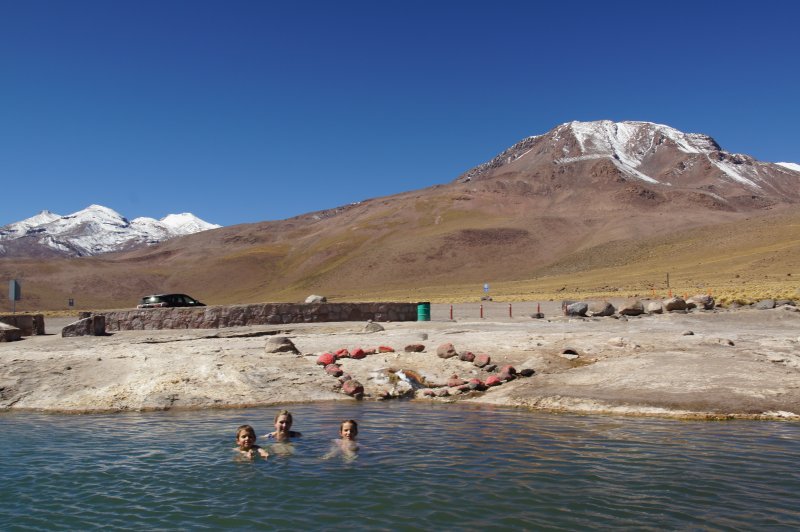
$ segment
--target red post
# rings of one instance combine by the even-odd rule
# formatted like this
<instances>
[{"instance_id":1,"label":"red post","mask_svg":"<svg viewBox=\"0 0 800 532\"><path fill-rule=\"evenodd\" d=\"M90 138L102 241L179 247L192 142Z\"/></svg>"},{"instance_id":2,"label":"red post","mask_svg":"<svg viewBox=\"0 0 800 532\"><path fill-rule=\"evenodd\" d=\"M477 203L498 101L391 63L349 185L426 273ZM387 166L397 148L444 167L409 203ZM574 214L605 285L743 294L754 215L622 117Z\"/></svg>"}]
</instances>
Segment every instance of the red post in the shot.
<instances>
[{"instance_id":1,"label":"red post","mask_svg":"<svg viewBox=\"0 0 800 532\"><path fill-rule=\"evenodd\" d=\"M481 304L480 307L480 318L483 318L483 304Z\"/></svg>"},{"instance_id":2,"label":"red post","mask_svg":"<svg viewBox=\"0 0 800 532\"><path fill-rule=\"evenodd\" d=\"M450 308L450 319L452 322L453 318L453 306L451 303Z\"/></svg>"},{"instance_id":3,"label":"red post","mask_svg":"<svg viewBox=\"0 0 800 532\"><path fill-rule=\"evenodd\" d=\"M540 314L541 312L540 303L537 303L537 314Z\"/></svg>"},{"instance_id":4,"label":"red post","mask_svg":"<svg viewBox=\"0 0 800 532\"><path fill-rule=\"evenodd\" d=\"M509 318L512 318L512 305L513 304L509 303L508 308L509 314Z\"/></svg>"}]
</instances>

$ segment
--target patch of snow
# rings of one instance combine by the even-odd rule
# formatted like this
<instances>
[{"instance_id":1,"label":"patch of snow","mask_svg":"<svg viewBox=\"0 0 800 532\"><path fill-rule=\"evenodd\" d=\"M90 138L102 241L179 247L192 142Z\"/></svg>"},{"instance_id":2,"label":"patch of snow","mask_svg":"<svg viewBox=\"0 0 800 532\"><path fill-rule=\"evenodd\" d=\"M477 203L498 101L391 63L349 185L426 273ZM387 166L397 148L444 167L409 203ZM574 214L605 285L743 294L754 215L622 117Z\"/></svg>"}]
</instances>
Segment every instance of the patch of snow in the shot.
<instances>
[{"instance_id":1,"label":"patch of snow","mask_svg":"<svg viewBox=\"0 0 800 532\"><path fill-rule=\"evenodd\" d=\"M776 164L783 167L793 171L800 172L800 164L787 162L777 162L779 163L774 163Z\"/></svg>"},{"instance_id":2,"label":"patch of snow","mask_svg":"<svg viewBox=\"0 0 800 532\"><path fill-rule=\"evenodd\" d=\"M761 190L762 187L750 179L736 171L732 166L724 161L717 161L707 156L709 161L717 167L724 173L736 181L754 189Z\"/></svg>"}]
</instances>

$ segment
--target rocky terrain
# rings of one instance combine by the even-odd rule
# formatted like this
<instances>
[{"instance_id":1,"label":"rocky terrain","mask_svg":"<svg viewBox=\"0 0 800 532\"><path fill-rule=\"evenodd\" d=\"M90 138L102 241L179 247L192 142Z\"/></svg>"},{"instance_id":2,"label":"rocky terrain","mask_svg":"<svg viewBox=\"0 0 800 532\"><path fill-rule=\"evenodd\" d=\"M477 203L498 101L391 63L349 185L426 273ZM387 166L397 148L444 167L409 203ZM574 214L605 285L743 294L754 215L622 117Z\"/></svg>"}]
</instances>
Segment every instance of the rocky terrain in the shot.
<instances>
[{"instance_id":1,"label":"rocky terrain","mask_svg":"<svg viewBox=\"0 0 800 532\"><path fill-rule=\"evenodd\" d=\"M47 334L0 344L0 410L38 410L70 413L184 408L220 408L316 401L390 400L408 396L420 401L463 401L559 411L700 418L800 419L800 311L789 304L766 310L751 309L678 312L625 317L566 317L552 303L542 308L545 318L533 319L520 305L512 318L502 305L493 305L481 319L477 305L457 305L451 321L447 305L433 305L432 321L373 324L358 322L260 326L197 330L121 331L105 336L61 337L57 330L70 319L47 320ZM338 376L328 357L345 348L348 353L333 362L345 376Z\"/></svg>"}]
</instances>

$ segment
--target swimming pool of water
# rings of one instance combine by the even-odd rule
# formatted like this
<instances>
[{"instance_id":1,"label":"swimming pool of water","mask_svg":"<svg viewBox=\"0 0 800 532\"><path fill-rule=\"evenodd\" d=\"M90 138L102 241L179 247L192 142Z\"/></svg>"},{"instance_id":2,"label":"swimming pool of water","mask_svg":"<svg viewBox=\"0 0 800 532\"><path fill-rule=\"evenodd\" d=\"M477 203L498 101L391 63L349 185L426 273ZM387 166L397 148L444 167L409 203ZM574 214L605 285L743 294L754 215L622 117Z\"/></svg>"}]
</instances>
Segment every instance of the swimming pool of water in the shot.
<instances>
[{"instance_id":1,"label":"swimming pool of water","mask_svg":"<svg viewBox=\"0 0 800 532\"><path fill-rule=\"evenodd\" d=\"M232 451L236 427L249 422L260 435L270 431L276 408L260 409L75 416L0 414L0 529L222 529L323 529L344 527L378 529L442 529L483 528L564 529L607 527L650 529L735 529L796 528L800 526L797 498L800 491L800 425L774 422L686 422L666 420L541 414L517 409L412 403L352 403L289 405L295 417L294 429L304 433L289 456L272 455L267 461L237 461ZM349 417L359 420L361 449L354 461L341 457L323 460L341 420Z\"/></svg>"}]
</instances>

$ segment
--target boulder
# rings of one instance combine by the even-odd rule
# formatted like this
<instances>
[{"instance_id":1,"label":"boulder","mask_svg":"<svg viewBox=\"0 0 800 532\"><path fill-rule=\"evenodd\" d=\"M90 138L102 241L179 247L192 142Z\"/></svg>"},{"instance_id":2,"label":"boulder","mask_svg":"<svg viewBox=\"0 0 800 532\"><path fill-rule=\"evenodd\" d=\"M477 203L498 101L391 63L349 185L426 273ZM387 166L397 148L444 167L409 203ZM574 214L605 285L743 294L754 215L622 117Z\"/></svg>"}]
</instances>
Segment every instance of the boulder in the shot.
<instances>
[{"instance_id":1,"label":"boulder","mask_svg":"<svg viewBox=\"0 0 800 532\"><path fill-rule=\"evenodd\" d=\"M266 341L265 350L266 353L278 353L299 354L299 351L289 338L282 336L272 336Z\"/></svg>"},{"instance_id":2,"label":"boulder","mask_svg":"<svg viewBox=\"0 0 800 532\"><path fill-rule=\"evenodd\" d=\"M477 354L473 363L474 365L480 368L487 366L491 361L491 357L487 354Z\"/></svg>"},{"instance_id":3,"label":"boulder","mask_svg":"<svg viewBox=\"0 0 800 532\"><path fill-rule=\"evenodd\" d=\"M445 343L440 345L437 349L437 357L445 359L451 358L458 355L452 343Z\"/></svg>"},{"instance_id":4,"label":"boulder","mask_svg":"<svg viewBox=\"0 0 800 532\"><path fill-rule=\"evenodd\" d=\"M325 296L315 295L310 295L305 299L305 303L307 304L311 304L326 303L327 301L326 297Z\"/></svg>"},{"instance_id":5,"label":"boulder","mask_svg":"<svg viewBox=\"0 0 800 532\"><path fill-rule=\"evenodd\" d=\"M16 341L20 340L22 336L22 332L19 328L0 322L0 342L7 342Z\"/></svg>"},{"instance_id":6,"label":"boulder","mask_svg":"<svg viewBox=\"0 0 800 532\"><path fill-rule=\"evenodd\" d=\"M775 299L766 299L758 302L753 305L754 309L761 310L775 309Z\"/></svg>"},{"instance_id":7,"label":"boulder","mask_svg":"<svg viewBox=\"0 0 800 532\"><path fill-rule=\"evenodd\" d=\"M62 337L93 336L101 336L105 335L105 315L93 315L87 318L79 320L62 328Z\"/></svg>"},{"instance_id":8,"label":"boulder","mask_svg":"<svg viewBox=\"0 0 800 532\"><path fill-rule=\"evenodd\" d=\"M649 314L662 314L664 310L663 302L659 301L649 301L646 306L646 312Z\"/></svg>"},{"instance_id":9,"label":"boulder","mask_svg":"<svg viewBox=\"0 0 800 532\"><path fill-rule=\"evenodd\" d=\"M690 297L687 301L687 308L697 308L703 310L713 310L715 307L715 299L710 295L706 295L701 294Z\"/></svg>"},{"instance_id":10,"label":"boulder","mask_svg":"<svg viewBox=\"0 0 800 532\"><path fill-rule=\"evenodd\" d=\"M405 346L404 351L407 352L421 352L425 350L425 346L422 344L412 344Z\"/></svg>"},{"instance_id":11,"label":"boulder","mask_svg":"<svg viewBox=\"0 0 800 532\"><path fill-rule=\"evenodd\" d=\"M618 313L623 316L636 316L640 315L644 312L644 308L643 304L640 300L636 299L630 299L619 307Z\"/></svg>"},{"instance_id":12,"label":"boulder","mask_svg":"<svg viewBox=\"0 0 800 532\"><path fill-rule=\"evenodd\" d=\"M383 326L375 322L369 321L365 326L363 332L368 333L372 333L384 331L385 329Z\"/></svg>"},{"instance_id":13,"label":"boulder","mask_svg":"<svg viewBox=\"0 0 800 532\"><path fill-rule=\"evenodd\" d=\"M685 300L683 298L675 296L664 300L663 305L664 310L668 312L677 311L682 311L687 309L687 305Z\"/></svg>"},{"instance_id":14,"label":"boulder","mask_svg":"<svg viewBox=\"0 0 800 532\"><path fill-rule=\"evenodd\" d=\"M607 301L594 301L589 303L588 308L587 315L594 317L601 317L612 316L616 311L615 307L611 303Z\"/></svg>"},{"instance_id":15,"label":"boulder","mask_svg":"<svg viewBox=\"0 0 800 532\"><path fill-rule=\"evenodd\" d=\"M587 303L583 302L575 302L565 306L564 310L565 316L580 317L586 316L589 307Z\"/></svg>"}]
</instances>

